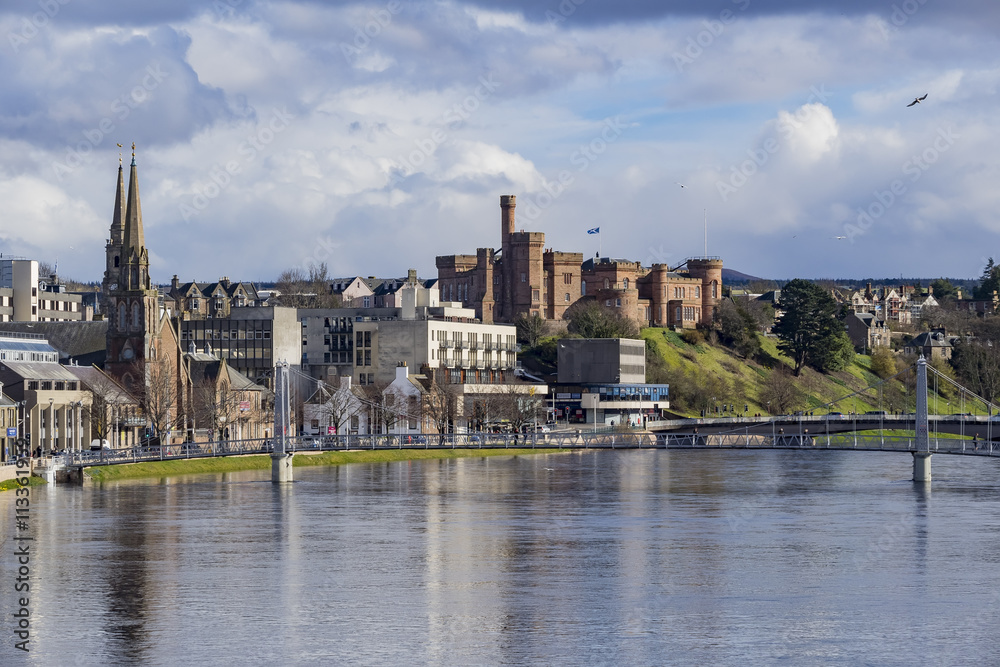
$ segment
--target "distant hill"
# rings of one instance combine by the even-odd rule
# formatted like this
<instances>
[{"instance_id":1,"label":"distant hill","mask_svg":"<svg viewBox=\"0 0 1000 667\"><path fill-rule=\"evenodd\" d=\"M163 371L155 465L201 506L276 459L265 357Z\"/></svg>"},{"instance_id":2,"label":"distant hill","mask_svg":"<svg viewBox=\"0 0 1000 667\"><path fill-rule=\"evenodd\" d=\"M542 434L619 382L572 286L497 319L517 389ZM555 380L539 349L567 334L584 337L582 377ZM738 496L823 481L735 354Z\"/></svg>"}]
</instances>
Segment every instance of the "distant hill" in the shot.
<instances>
[{"instance_id":1,"label":"distant hill","mask_svg":"<svg viewBox=\"0 0 1000 667\"><path fill-rule=\"evenodd\" d=\"M722 271L722 276L723 284L727 285L736 284L743 284L756 281L766 280L737 271L733 269L723 268Z\"/></svg>"}]
</instances>

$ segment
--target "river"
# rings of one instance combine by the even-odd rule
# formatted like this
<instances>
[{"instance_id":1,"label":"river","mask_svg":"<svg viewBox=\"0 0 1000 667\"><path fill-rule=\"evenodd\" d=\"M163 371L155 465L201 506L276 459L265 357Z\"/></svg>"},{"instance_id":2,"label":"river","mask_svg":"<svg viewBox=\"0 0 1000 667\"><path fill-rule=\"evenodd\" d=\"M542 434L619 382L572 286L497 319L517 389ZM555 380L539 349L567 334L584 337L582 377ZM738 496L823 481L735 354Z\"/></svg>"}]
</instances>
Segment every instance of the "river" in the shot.
<instances>
[{"instance_id":1,"label":"river","mask_svg":"<svg viewBox=\"0 0 1000 667\"><path fill-rule=\"evenodd\" d=\"M4 613L0 665L59 665L341 664L346 665L623 665L872 664L881 665L1000 664L1000 480L995 460L935 455L932 486L911 483L911 457L904 454L805 451L658 451L644 450L422 461L296 469L294 484L272 485L265 471L31 489L30 652L14 649L17 599L13 492L0 493L0 600Z\"/></svg>"}]
</instances>

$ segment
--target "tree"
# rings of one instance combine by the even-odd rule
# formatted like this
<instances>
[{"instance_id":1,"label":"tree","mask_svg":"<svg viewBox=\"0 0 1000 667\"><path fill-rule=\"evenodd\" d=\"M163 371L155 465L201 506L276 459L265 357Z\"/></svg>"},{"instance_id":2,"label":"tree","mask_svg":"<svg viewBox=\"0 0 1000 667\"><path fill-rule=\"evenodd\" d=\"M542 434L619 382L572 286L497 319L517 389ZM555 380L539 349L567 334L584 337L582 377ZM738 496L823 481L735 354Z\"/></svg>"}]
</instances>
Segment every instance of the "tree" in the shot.
<instances>
[{"instance_id":1,"label":"tree","mask_svg":"<svg viewBox=\"0 0 1000 667\"><path fill-rule=\"evenodd\" d=\"M117 406L131 404L133 400L120 385L102 371L94 367L86 377L86 388L90 391L91 400L86 409L91 427L92 435L101 440L112 440L110 436L114 426L114 418Z\"/></svg>"},{"instance_id":2,"label":"tree","mask_svg":"<svg viewBox=\"0 0 1000 667\"><path fill-rule=\"evenodd\" d=\"M758 325L754 317L738 303L728 299L724 299L719 303L718 315L720 323L720 336L723 342L732 347L744 358L751 358L760 351L760 342L757 336Z\"/></svg>"},{"instance_id":3,"label":"tree","mask_svg":"<svg viewBox=\"0 0 1000 667\"><path fill-rule=\"evenodd\" d=\"M638 325L631 319L623 315L616 309L604 306L592 298L586 298L578 301L565 311L564 317L569 323L567 328L570 333L576 334L584 338L637 338L639 333Z\"/></svg>"},{"instance_id":4,"label":"tree","mask_svg":"<svg viewBox=\"0 0 1000 667\"><path fill-rule=\"evenodd\" d=\"M871 371L881 379L885 379L891 377L896 374L895 355L888 346L878 346L873 349L871 356Z\"/></svg>"},{"instance_id":5,"label":"tree","mask_svg":"<svg viewBox=\"0 0 1000 667\"><path fill-rule=\"evenodd\" d=\"M974 392L987 400L992 401L1000 394L1000 343L992 340L974 339L967 341L961 341L955 346L951 362L963 382Z\"/></svg>"},{"instance_id":6,"label":"tree","mask_svg":"<svg viewBox=\"0 0 1000 667\"><path fill-rule=\"evenodd\" d=\"M771 414L789 414L794 410L800 407L803 401L803 397L795 382L783 365L772 371L765 380L759 394L759 403L766 406Z\"/></svg>"},{"instance_id":7,"label":"tree","mask_svg":"<svg viewBox=\"0 0 1000 667\"><path fill-rule=\"evenodd\" d=\"M218 381L218 377L205 375L192 389L193 409L196 424L201 428L211 429L213 438L224 439L227 426L233 424L238 415L240 398L238 393L230 391L227 383Z\"/></svg>"},{"instance_id":8,"label":"tree","mask_svg":"<svg viewBox=\"0 0 1000 667\"><path fill-rule=\"evenodd\" d=\"M337 435L346 433L345 427L350 423L350 419L360 411L361 405L356 396L349 390L342 387L335 387L329 392L324 394L326 401L316 406L314 413L320 418L321 424L326 421L326 425L334 427Z\"/></svg>"},{"instance_id":9,"label":"tree","mask_svg":"<svg viewBox=\"0 0 1000 667\"><path fill-rule=\"evenodd\" d=\"M518 342L533 347L538 343L544 331L545 321L536 311L529 315L523 312L516 318L515 323Z\"/></svg>"},{"instance_id":10,"label":"tree","mask_svg":"<svg viewBox=\"0 0 1000 667\"><path fill-rule=\"evenodd\" d=\"M541 404L540 400L534 394L533 387L529 387L528 391L519 391L519 387L523 387L523 384L514 383L501 386L501 390L498 394L497 406L501 417L507 420L516 432L520 432L524 425L533 421Z\"/></svg>"},{"instance_id":11,"label":"tree","mask_svg":"<svg viewBox=\"0 0 1000 667\"><path fill-rule=\"evenodd\" d=\"M294 267L281 272L278 277L275 287L280 294L273 298L273 305L302 308L335 308L341 306L341 298L337 295L333 294L329 283L328 268L325 262L309 264L306 271L299 267Z\"/></svg>"},{"instance_id":12,"label":"tree","mask_svg":"<svg viewBox=\"0 0 1000 667\"><path fill-rule=\"evenodd\" d=\"M940 301L944 299L952 299L957 295L957 291L950 281L944 278L940 278L932 281L930 285L936 300Z\"/></svg>"},{"instance_id":13,"label":"tree","mask_svg":"<svg viewBox=\"0 0 1000 667\"><path fill-rule=\"evenodd\" d=\"M162 437L183 422L184 416L178 401L177 384L173 368L165 359L153 358L135 362L128 377L141 378L132 381L128 389L136 397L156 440L162 442Z\"/></svg>"},{"instance_id":14,"label":"tree","mask_svg":"<svg viewBox=\"0 0 1000 667\"><path fill-rule=\"evenodd\" d=\"M771 331L779 338L779 348L792 358L796 377L807 364L821 370L835 370L838 366L842 367L847 354L844 344L850 345L841 322L837 319L838 305L830 294L817 284L801 279L796 279L789 282L781 292L779 307L783 312Z\"/></svg>"},{"instance_id":15,"label":"tree","mask_svg":"<svg viewBox=\"0 0 1000 667\"><path fill-rule=\"evenodd\" d=\"M424 405L424 412L438 433L444 434L452 430L462 412L461 407L462 396L456 385L446 383L442 384L435 381L429 386Z\"/></svg>"},{"instance_id":16,"label":"tree","mask_svg":"<svg viewBox=\"0 0 1000 667\"><path fill-rule=\"evenodd\" d=\"M1000 293L1000 265L995 265L992 257L990 257L980 279L979 285L975 288L973 294L976 299L991 300L995 293Z\"/></svg>"},{"instance_id":17,"label":"tree","mask_svg":"<svg viewBox=\"0 0 1000 667\"><path fill-rule=\"evenodd\" d=\"M364 385L363 392L371 410L371 422L369 428L375 434L374 428L377 424L380 433L389 433L398 420L401 413L405 413L405 406L397 403L397 397L395 393L386 391L389 383L381 382Z\"/></svg>"}]
</instances>

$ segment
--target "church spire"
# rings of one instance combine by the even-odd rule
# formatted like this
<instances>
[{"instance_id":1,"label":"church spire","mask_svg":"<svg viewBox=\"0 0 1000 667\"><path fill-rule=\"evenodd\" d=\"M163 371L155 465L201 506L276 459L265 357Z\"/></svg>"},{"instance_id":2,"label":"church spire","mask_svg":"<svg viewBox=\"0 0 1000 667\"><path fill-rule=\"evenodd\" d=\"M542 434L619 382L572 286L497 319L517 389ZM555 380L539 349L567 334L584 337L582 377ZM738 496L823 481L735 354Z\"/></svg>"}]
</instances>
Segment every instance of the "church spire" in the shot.
<instances>
[{"instance_id":1,"label":"church spire","mask_svg":"<svg viewBox=\"0 0 1000 667\"><path fill-rule=\"evenodd\" d=\"M110 230L110 243L120 246L123 242L124 232L124 196L125 190L123 176L123 169L120 161L114 211L113 216L113 221Z\"/></svg>"},{"instance_id":2,"label":"church spire","mask_svg":"<svg viewBox=\"0 0 1000 667\"><path fill-rule=\"evenodd\" d=\"M125 215L123 251L127 262L131 262L133 255L137 258L142 258L145 253L141 209L138 185L137 171L133 144L133 152L130 170L130 176Z\"/></svg>"}]
</instances>

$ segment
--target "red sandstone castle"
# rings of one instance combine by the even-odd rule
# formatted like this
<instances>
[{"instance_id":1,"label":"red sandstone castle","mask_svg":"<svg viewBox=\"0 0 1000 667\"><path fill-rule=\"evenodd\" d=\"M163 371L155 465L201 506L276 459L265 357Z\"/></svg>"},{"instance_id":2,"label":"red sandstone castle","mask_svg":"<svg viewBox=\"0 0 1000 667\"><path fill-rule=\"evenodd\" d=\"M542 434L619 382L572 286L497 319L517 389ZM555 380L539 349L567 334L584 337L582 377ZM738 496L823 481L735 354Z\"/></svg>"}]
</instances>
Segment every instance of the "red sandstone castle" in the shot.
<instances>
[{"instance_id":1,"label":"red sandstone castle","mask_svg":"<svg viewBox=\"0 0 1000 667\"><path fill-rule=\"evenodd\" d=\"M545 319L561 319L568 307L583 297L594 297L597 301L614 308L643 325L685 328L712 324L721 292L722 260L718 258L687 259L684 273L660 263L646 269L638 262L605 258L583 260L583 253L559 252L544 248L545 236L542 232L515 231L515 195L504 195L500 197L501 217L501 249L479 248L476 255L437 256L438 284L441 301L458 301L475 310L482 322L513 322L519 314L537 314Z\"/></svg>"}]
</instances>

